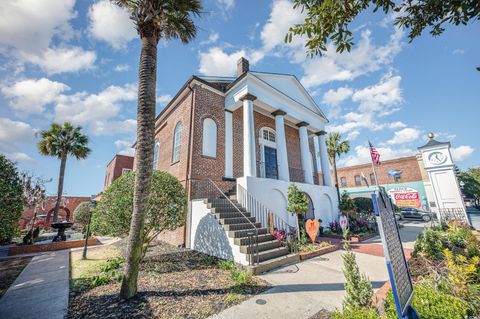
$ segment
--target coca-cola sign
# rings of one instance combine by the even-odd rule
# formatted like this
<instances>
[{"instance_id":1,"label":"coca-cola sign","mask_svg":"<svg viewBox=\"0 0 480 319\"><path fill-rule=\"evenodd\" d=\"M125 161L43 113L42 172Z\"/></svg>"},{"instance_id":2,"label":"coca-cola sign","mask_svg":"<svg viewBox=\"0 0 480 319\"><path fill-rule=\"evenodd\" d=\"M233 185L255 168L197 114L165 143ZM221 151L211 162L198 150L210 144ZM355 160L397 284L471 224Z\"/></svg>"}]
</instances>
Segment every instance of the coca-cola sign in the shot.
<instances>
[{"instance_id":1,"label":"coca-cola sign","mask_svg":"<svg viewBox=\"0 0 480 319\"><path fill-rule=\"evenodd\" d=\"M400 187L395 187L389 190L388 192L391 197L394 201L397 206L402 207L412 207L421 208L421 203L419 194L417 190L413 188L404 186L398 186Z\"/></svg>"}]
</instances>

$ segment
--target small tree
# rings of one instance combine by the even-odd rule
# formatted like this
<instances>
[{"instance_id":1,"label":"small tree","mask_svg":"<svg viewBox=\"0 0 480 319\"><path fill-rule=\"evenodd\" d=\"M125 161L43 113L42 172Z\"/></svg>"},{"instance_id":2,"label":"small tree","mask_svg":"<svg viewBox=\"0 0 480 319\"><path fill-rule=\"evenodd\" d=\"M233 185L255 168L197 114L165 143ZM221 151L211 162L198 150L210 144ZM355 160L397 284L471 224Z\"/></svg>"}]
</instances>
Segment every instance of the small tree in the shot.
<instances>
[{"instance_id":1,"label":"small tree","mask_svg":"<svg viewBox=\"0 0 480 319\"><path fill-rule=\"evenodd\" d=\"M146 203L146 215L143 238L142 249L142 260L146 252L149 244L162 232L166 230L173 230L184 225L186 214L186 195L183 187L175 177L165 172L154 171L148 199ZM91 230L97 233L122 237L128 235L132 216L134 192L135 173L129 173L123 175L112 183L104 194L92 213Z\"/></svg>"},{"instance_id":2,"label":"small tree","mask_svg":"<svg viewBox=\"0 0 480 319\"><path fill-rule=\"evenodd\" d=\"M339 208L342 213L346 213L348 216L353 217L355 217L350 215L355 212L356 208L355 203L350 197L349 195L345 190L340 197Z\"/></svg>"},{"instance_id":3,"label":"small tree","mask_svg":"<svg viewBox=\"0 0 480 319\"><path fill-rule=\"evenodd\" d=\"M17 233L17 224L23 210L22 182L17 171L16 165L11 160L7 159L4 155L0 154L0 243L9 243L14 235Z\"/></svg>"},{"instance_id":4,"label":"small tree","mask_svg":"<svg viewBox=\"0 0 480 319\"><path fill-rule=\"evenodd\" d=\"M348 231L344 230L344 249L346 252L342 257L344 266L343 269L343 273L345 277L345 285L346 295L343 304L344 311L353 310L361 308L372 308L373 289L370 281L364 273L360 273L355 254L350 249L350 244L348 240Z\"/></svg>"},{"instance_id":5,"label":"small tree","mask_svg":"<svg viewBox=\"0 0 480 319\"><path fill-rule=\"evenodd\" d=\"M81 225L82 227L87 225L88 223L90 207L90 202L82 202L75 208L74 213L73 219L74 223Z\"/></svg>"},{"instance_id":6,"label":"small tree","mask_svg":"<svg viewBox=\"0 0 480 319\"><path fill-rule=\"evenodd\" d=\"M373 206L372 199L363 197L358 197L353 199L354 204L356 208L356 212L359 213L372 213L373 211Z\"/></svg>"},{"instance_id":7,"label":"small tree","mask_svg":"<svg viewBox=\"0 0 480 319\"><path fill-rule=\"evenodd\" d=\"M23 197L24 207L33 210L33 217L31 229L27 235L24 239L24 244L32 244L34 239L38 237L39 233L39 228L37 227L33 232L33 227L35 226L35 222L38 209L42 208L46 199L46 192L44 184L45 182L42 178L35 177L31 174L27 173L23 173L21 174L23 193ZM32 236L28 236L29 233Z\"/></svg>"},{"instance_id":8,"label":"small tree","mask_svg":"<svg viewBox=\"0 0 480 319\"><path fill-rule=\"evenodd\" d=\"M291 184L288 189L287 198L288 196L288 202L287 211L297 214L297 237L300 241L300 228L299 217L306 213L309 208L309 202L307 197L304 192L301 191L295 184Z\"/></svg>"}]
</instances>

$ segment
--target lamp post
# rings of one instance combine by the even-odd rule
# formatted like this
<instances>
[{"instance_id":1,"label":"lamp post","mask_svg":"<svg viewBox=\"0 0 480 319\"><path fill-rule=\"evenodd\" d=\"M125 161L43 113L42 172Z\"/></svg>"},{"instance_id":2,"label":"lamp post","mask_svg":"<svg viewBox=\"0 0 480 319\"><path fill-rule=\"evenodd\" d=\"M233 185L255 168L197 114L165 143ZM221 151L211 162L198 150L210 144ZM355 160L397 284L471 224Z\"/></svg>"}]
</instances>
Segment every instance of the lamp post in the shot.
<instances>
[{"instance_id":1,"label":"lamp post","mask_svg":"<svg viewBox=\"0 0 480 319\"><path fill-rule=\"evenodd\" d=\"M87 251L88 241L90 230L91 217L92 213L92 209L96 207L96 203L95 199L96 195L92 195L91 198L89 206L89 214L87 227L86 231L85 240L82 257L83 260L87 259Z\"/></svg>"}]
</instances>

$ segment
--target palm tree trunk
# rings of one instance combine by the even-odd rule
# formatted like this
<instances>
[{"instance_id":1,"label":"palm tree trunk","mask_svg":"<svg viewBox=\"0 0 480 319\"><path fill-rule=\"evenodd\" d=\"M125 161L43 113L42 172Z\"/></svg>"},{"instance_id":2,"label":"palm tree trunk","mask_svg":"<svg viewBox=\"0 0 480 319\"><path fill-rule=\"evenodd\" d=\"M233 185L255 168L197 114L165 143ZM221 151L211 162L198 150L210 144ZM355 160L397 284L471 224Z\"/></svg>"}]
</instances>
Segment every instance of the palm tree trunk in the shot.
<instances>
[{"instance_id":1,"label":"palm tree trunk","mask_svg":"<svg viewBox=\"0 0 480 319\"><path fill-rule=\"evenodd\" d=\"M142 44L139 68L138 101L137 114L137 138L136 155L137 167L135 179L134 199L134 203L128 241L125 272L121 287L120 296L123 299L127 299L135 295L137 291L137 280L139 269L139 265L142 258L142 248L144 240L144 233L145 203L149 195L153 168L154 136L156 92L156 71L157 47L158 39L153 34L149 36L143 36L141 40Z\"/></svg>"},{"instance_id":2,"label":"palm tree trunk","mask_svg":"<svg viewBox=\"0 0 480 319\"><path fill-rule=\"evenodd\" d=\"M338 179L336 163L336 159L337 158L333 157L333 165L334 171L335 185L337 192L338 200L340 203L340 194L339 190Z\"/></svg>"},{"instance_id":3,"label":"palm tree trunk","mask_svg":"<svg viewBox=\"0 0 480 319\"><path fill-rule=\"evenodd\" d=\"M60 206L61 199L63 192L64 177L66 164L67 157L66 153L65 155L62 155L60 169L58 186L56 203L54 208L53 217L53 222L56 222L58 218L58 213Z\"/></svg>"}]
</instances>

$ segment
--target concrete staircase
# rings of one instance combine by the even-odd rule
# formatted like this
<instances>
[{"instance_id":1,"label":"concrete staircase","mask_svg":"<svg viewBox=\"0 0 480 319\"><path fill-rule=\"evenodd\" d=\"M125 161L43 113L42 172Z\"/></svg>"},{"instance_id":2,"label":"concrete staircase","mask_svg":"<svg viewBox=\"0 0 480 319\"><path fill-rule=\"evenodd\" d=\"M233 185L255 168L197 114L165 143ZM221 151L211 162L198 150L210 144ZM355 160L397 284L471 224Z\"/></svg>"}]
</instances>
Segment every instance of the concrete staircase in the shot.
<instances>
[{"instance_id":1,"label":"concrete staircase","mask_svg":"<svg viewBox=\"0 0 480 319\"><path fill-rule=\"evenodd\" d=\"M257 222L254 216L238 203L236 195L236 189L234 187L225 194L230 200L222 198L207 200L206 204L213 215L223 227L228 236L233 239L235 245L239 246L240 252L247 255L247 260L258 261L255 265L247 267L255 274L258 274L298 260L298 255L289 253L288 247L282 246L282 243L269 233L267 228L263 227L260 222ZM250 236L255 233L255 227L258 231L258 244L255 237ZM249 241L253 240L251 246ZM256 253L258 246L258 257Z\"/></svg>"}]
</instances>

